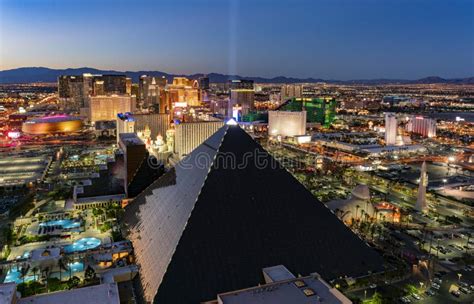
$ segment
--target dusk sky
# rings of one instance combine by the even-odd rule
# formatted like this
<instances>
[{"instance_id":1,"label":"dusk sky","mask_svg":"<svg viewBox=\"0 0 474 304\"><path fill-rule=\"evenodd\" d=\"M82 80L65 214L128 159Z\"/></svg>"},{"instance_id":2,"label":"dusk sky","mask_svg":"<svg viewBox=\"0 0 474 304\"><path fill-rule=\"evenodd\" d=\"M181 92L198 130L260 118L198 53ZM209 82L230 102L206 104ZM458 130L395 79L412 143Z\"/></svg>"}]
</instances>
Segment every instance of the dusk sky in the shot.
<instances>
[{"instance_id":1,"label":"dusk sky","mask_svg":"<svg viewBox=\"0 0 474 304\"><path fill-rule=\"evenodd\" d=\"M89 66L102 69L129 70L158 70L170 73L208 73L212 72L269 77L279 76L310 77L329 79L400 78L412 79L435 75L447 78L474 76L474 0L468 0L359 0L330 0L326 1L310 0L183 0L179 1L69 0L58 1L46 0L0 0L0 70L31 66L58 68Z\"/></svg>"}]
</instances>

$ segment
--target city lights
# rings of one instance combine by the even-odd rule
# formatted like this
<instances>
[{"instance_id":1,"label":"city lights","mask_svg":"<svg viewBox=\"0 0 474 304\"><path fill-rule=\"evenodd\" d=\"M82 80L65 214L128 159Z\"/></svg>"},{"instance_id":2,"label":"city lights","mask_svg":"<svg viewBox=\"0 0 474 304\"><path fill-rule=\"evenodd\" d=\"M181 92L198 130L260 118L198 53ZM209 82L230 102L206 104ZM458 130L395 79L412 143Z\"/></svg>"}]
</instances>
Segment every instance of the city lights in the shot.
<instances>
[{"instance_id":1,"label":"city lights","mask_svg":"<svg viewBox=\"0 0 474 304\"><path fill-rule=\"evenodd\" d=\"M168 304L218 303L222 304L331 303L335 304L428 303L474 303L474 130L473 1L288 1L128 1L26 1L0 0L0 275L0 304L89 304L151 303Z\"/></svg>"}]
</instances>

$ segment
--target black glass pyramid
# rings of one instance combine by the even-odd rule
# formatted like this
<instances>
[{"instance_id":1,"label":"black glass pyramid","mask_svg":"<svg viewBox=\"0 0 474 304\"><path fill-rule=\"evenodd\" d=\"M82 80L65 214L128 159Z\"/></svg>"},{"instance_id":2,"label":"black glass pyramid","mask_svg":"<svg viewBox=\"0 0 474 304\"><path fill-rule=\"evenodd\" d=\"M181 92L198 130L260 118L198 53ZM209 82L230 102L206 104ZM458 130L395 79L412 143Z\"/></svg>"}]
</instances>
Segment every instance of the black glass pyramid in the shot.
<instances>
[{"instance_id":1,"label":"black glass pyramid","mask_svg":"<svg viewBox=\"0 0 474 304\"><path fill-rule=\"evenodd\" d=\"M126 220L140 270L140 280L144 301L162 304L173 303L198 303L215 299L218 293L255 286L262 282L261 268L282 264L295 274L306 275L316 271L328 280L342 276L360 276L384 270L382 258L355 235L289 173L283 168L258 144L238 126L224 126L183 160L176 168L164 175L138 196L126 210Z\"/></svg>"}]
</instances>

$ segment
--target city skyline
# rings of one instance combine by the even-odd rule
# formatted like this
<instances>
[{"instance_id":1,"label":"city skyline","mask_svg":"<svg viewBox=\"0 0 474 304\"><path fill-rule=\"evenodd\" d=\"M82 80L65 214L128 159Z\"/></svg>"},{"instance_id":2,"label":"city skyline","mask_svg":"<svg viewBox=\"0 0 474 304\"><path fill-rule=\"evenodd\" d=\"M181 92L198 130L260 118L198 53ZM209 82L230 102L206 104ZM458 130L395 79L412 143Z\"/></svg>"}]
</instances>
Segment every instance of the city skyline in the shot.
<instances>
[{"instance_id":1,"label":"city skyline","mask_svg":"<svg viewBox=\"0 0 474 304\"><path fill-rule=\"evenodd\" d=\"M0 70L29 66L46 66L52 68L61 68L90 66L100 69L129 70L159 70L175 74L216 73L266 77L282 76L304 78L308 77L339 80L384 78L401 79L415 79L434 75L446 78L471 77L474 71L473 42L471 33L474 29L472 19L473 5L472 1L416 1L385 1L381 3L370 1L351 2L347 1L326 2L300 1L290 3L286 1L186 1L170 4L145 1L134 3L126 1L102 1L95 3L88 1L70 1L66 3L57 1L5 1L0 4L1 23L0 38L2 42Z\"/></svg>"}]
</instances>

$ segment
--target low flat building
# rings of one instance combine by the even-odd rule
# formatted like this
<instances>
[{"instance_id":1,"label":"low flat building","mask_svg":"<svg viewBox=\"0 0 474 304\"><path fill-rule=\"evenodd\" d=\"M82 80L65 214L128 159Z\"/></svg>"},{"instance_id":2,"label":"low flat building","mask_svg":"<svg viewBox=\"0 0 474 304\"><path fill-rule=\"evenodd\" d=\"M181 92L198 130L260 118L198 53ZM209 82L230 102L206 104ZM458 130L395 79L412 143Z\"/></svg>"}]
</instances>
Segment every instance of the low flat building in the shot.
<instances>
[{"instance_id":1,"label":"low flat building","mask_svg":"<svg viewBox=\"0 0 474 304\"><path fill-rule=\"evenodd\" d=\"M8 283L4 284L0 284L0 303L5 304L14 304L18 303L18 301L16 289L16 284L14 283Z\"/></svg>"},{"instance_id":2,"label":"low flat building","mask_svg":"<svg viewBox=\"0 0 474 304\"><path fill-rule=\"evenodd\" d=\"M117 178L114 172L114 168L119 168L120 166L116 163L108 165L99 171L99 175L91 180L92 181L83 184L74 186L73 191L73 201L72 206L70 203L66 204L74 209L102 208L114 202L120 202L125 196L125 191L123 185L123 180Z\"/></svg>"},{"instance_id":3,"label":"low flat building","mask_svg":"<svg viewBox=\"0 0 474 304\"><path fill-rule=\"evenodd\" d=\"M32 296L30 297L20 298L17 303L20 304L49 304L53 303L70 304L119 304L120 300L118 288L116 283L109 283L64 291L60 291Z\"/></svg>"},{"instance_id":4,"label":"low flat building","mask_svg":"<svg viewBox=\"0 0 474 304\"><path fill-rule=\"evenodd\" d=\"M52 158L49 156L39 156L35 157L2 157L0 160L0 191L12 191L19 188L37 183L43 180Z\"/></svg>"},{"instance_id":5,"label":"low flat building","mask_svg":"<svg viewBox=\"0 0 474 304\"><path fill-rule=\"evenodd\" d=\"M365 147L361 147L359 150L368 154L368 156L378 156L382 154L399 153L419 153L426 152L427 150L424 146L420 145L408 145L396 146L392 145L384 146L380 146L376 145L378 146Z\"/></svg>"},{"instance_id":6,"label":"low flat building","mask_svg":"<svg viewBox=\"0 0 474 304\"><path fill-rule=\"evenodd\" d=\"M274 267L266 268L263 271L265 279L271 281L266 284L250 288L224 293L218 295L217 304L245 304L249 303L256 304L285 304L289 303L300 304L331 303L329 304L348 304L352 303L349 299L338 290L332 287L327 283L316 273L309 276L297 278L283 266L279 265Z\"/></svg>"}]
</instances>

